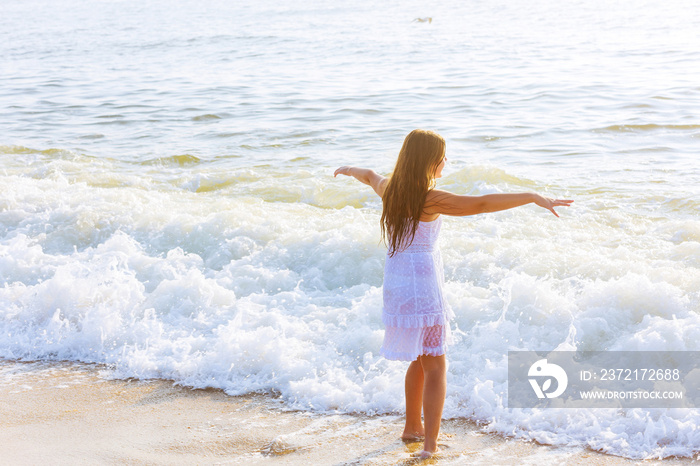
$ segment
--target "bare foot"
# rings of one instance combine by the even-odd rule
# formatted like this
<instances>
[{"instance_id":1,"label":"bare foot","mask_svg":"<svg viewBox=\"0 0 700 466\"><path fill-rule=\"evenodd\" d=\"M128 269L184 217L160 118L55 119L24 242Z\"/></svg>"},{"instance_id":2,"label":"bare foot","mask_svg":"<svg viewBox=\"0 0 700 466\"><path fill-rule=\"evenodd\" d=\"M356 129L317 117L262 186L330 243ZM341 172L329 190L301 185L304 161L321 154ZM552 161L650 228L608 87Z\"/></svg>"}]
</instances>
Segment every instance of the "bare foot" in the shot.
<instances>
[{"instance_id":1,"label":"bare foot","mask_svg":"<svg viewBox=\"0 0 700 466\"><path fill-rule=\"evenodd\" d=\"M404 430L404 431L401 437L402 441L409 442L420 441L424 439L424 428L419 430Z\"/></svg>"},{"instance_id":2,"label":"bare foot","mask_svg":"<svg viewBox=\"0 0 700 466\"><path fill-rule=\"evenodd\" d=\"M432 457L438 453L440 449L437 449L433 452L422 450L422 451L411 454L412 457L422 459L428 459Z\"/></svg>"}]
</instances>

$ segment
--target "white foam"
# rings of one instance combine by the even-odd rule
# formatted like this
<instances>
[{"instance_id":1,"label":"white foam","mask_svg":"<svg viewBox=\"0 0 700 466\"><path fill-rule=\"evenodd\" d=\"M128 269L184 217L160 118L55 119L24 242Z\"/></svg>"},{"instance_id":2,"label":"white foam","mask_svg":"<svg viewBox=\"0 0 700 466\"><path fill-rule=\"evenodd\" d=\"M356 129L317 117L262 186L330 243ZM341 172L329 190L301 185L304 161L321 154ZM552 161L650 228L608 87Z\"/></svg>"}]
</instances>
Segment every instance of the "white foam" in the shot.
<instances>
[{"instance_id":1,"label":"white foam","mask_svg":"<svg viewBox=\"0 0 700 466\"><path fill-rule=\"evenodd\" d=\"M265 202L235 186L240 195L194 192L166 183L153 190L134 184L112 189L62 177L38 179L12 175L0 178L5 199L0 218L4 234L0 243L0 316L0 357L16 359L56 359L105 363L113 368L113 377L168 378L186 386L220 388L231 394L274 390L291 408L342 412L401 413L405 364L378 357L383 331L380 315L384 248L379 243L377 202L368 196L354 207L332 206L347 190L343 183L318 173L323 189L305 201ZM633 458L691 455L700 445L698 410L530 410L505 408L508 349L612 349L698 350L699 336L698 298L700 291L695 220L672 219L651 225L646 218L629 212L570 209L562 220L528 205L519 210L445 222L442 241L447 280L446 293L456 313L455 346L451 348L445 416L477 419L489 431L560 445L578 445ZM274 190L274 177L265 189Z\"/></svg>"}]
</instances>

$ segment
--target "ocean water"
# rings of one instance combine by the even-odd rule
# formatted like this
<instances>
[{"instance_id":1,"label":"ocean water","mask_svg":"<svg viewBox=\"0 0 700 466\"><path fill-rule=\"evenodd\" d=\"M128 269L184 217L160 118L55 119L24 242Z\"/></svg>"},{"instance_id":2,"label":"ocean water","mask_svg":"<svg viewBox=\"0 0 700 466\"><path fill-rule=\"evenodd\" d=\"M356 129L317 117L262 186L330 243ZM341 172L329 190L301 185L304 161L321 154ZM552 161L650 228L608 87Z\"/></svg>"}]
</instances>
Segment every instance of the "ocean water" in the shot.
<instances>
[{"instance_id":1,"label":"ocean water","mask_svg":"<svg viewBox=\"0 0 700 466\"><path fill-rule=\"evenodd\" d=\"M689 456L700 451L700 412L696 409L508 409L507 404L507 350L700 350L700 83L700 5L696 2L621 1L439 2L234 2L29 0L0 6L0 357L9 360L66 360L107 364L114 377L167 378L185 386L221 388L232 395L268 391L294 409L337 412L401 413L405 364L382 359L381 288L385 249L379 239L380 202L369 188L347 178L332 178L335 167L351 163L389 174L406 133L417 127L436 130L448 140L448 165L438 186L461 194L532 191L576 201L557 218L533 205L495 214L445 219L441 240L448 298L455 312L445 416L479 421L487 431L555 445L583 446L630 458Z\"/></svg>"}]
</instances>

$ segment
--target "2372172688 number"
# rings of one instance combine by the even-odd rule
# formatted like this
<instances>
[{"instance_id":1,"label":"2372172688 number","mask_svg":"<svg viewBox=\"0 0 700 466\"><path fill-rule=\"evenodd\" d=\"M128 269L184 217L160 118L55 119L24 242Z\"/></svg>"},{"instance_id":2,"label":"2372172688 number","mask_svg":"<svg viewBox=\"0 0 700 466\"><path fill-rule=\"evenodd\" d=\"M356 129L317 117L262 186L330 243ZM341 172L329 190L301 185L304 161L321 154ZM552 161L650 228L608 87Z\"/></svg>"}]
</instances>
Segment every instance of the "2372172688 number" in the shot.
<instances>
[{"instance_id":1,"label":"2372172688 number","mask_svg":"<svg viewBox=\"0 0 700 466\"><path fill-rule=\"evenodd\" d=\"M676 381L680 379L680 369L621 369L601 369L600 380L611 381L634 381L638 380L657 381Z\"/></svg>"}]
</instances>

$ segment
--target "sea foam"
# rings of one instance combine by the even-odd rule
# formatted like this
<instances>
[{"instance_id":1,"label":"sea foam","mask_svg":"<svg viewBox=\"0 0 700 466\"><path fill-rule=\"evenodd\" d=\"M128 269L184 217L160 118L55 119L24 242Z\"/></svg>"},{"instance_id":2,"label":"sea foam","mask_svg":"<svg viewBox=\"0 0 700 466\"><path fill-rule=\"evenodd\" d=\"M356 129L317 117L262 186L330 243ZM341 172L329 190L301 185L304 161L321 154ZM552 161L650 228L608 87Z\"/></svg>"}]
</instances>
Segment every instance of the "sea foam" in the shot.
<instances>
[{"instance_id":1,"label":"sea foam","mask_svg":"<svg viewBox=\"0 0 700 466\"><path fill-rule=\"evenodd\" d=\"M0 358L67 360L106 364L114 377L167 378L185 386L221 388L231 395L266 391L282 398L288 408L338 412L401 413L405 363L384 360L377 354L383 337L381 284L385 250L379 239L377 200L365 191L341 205L349 185L324 173L299 177L298 193L306 190L306 203L294 194L289 201L263 202L258 190L276 190L282 200L291 190L274 185L281 175L257 169L245 176L254 181L231 183L212 193L167 180L156 189L136 183L106 188L96 173L75 171L33 176L8 175L1 178L4 195L0 221L4 235L0 244ZM699 337L698 297L700 293L695 220L667 220L652 224L632 211L603 209L579 194L578 207L562 212L562 220L532 206L494 215L446 219L441 240L447 283L444 291L457 316L453 324L456 344L449 350L448 390L445 416L475 419L488 431L559 445L578 445L633 458L691 455L700 445L697 409L508 409L507 404L507 351L512 350L696 350ZM502 188L496 173L491 183L460 188L473 193L497 192ZM445 178L448 185L466 175L460 172Z\"/></svg>"}]
</instances>

